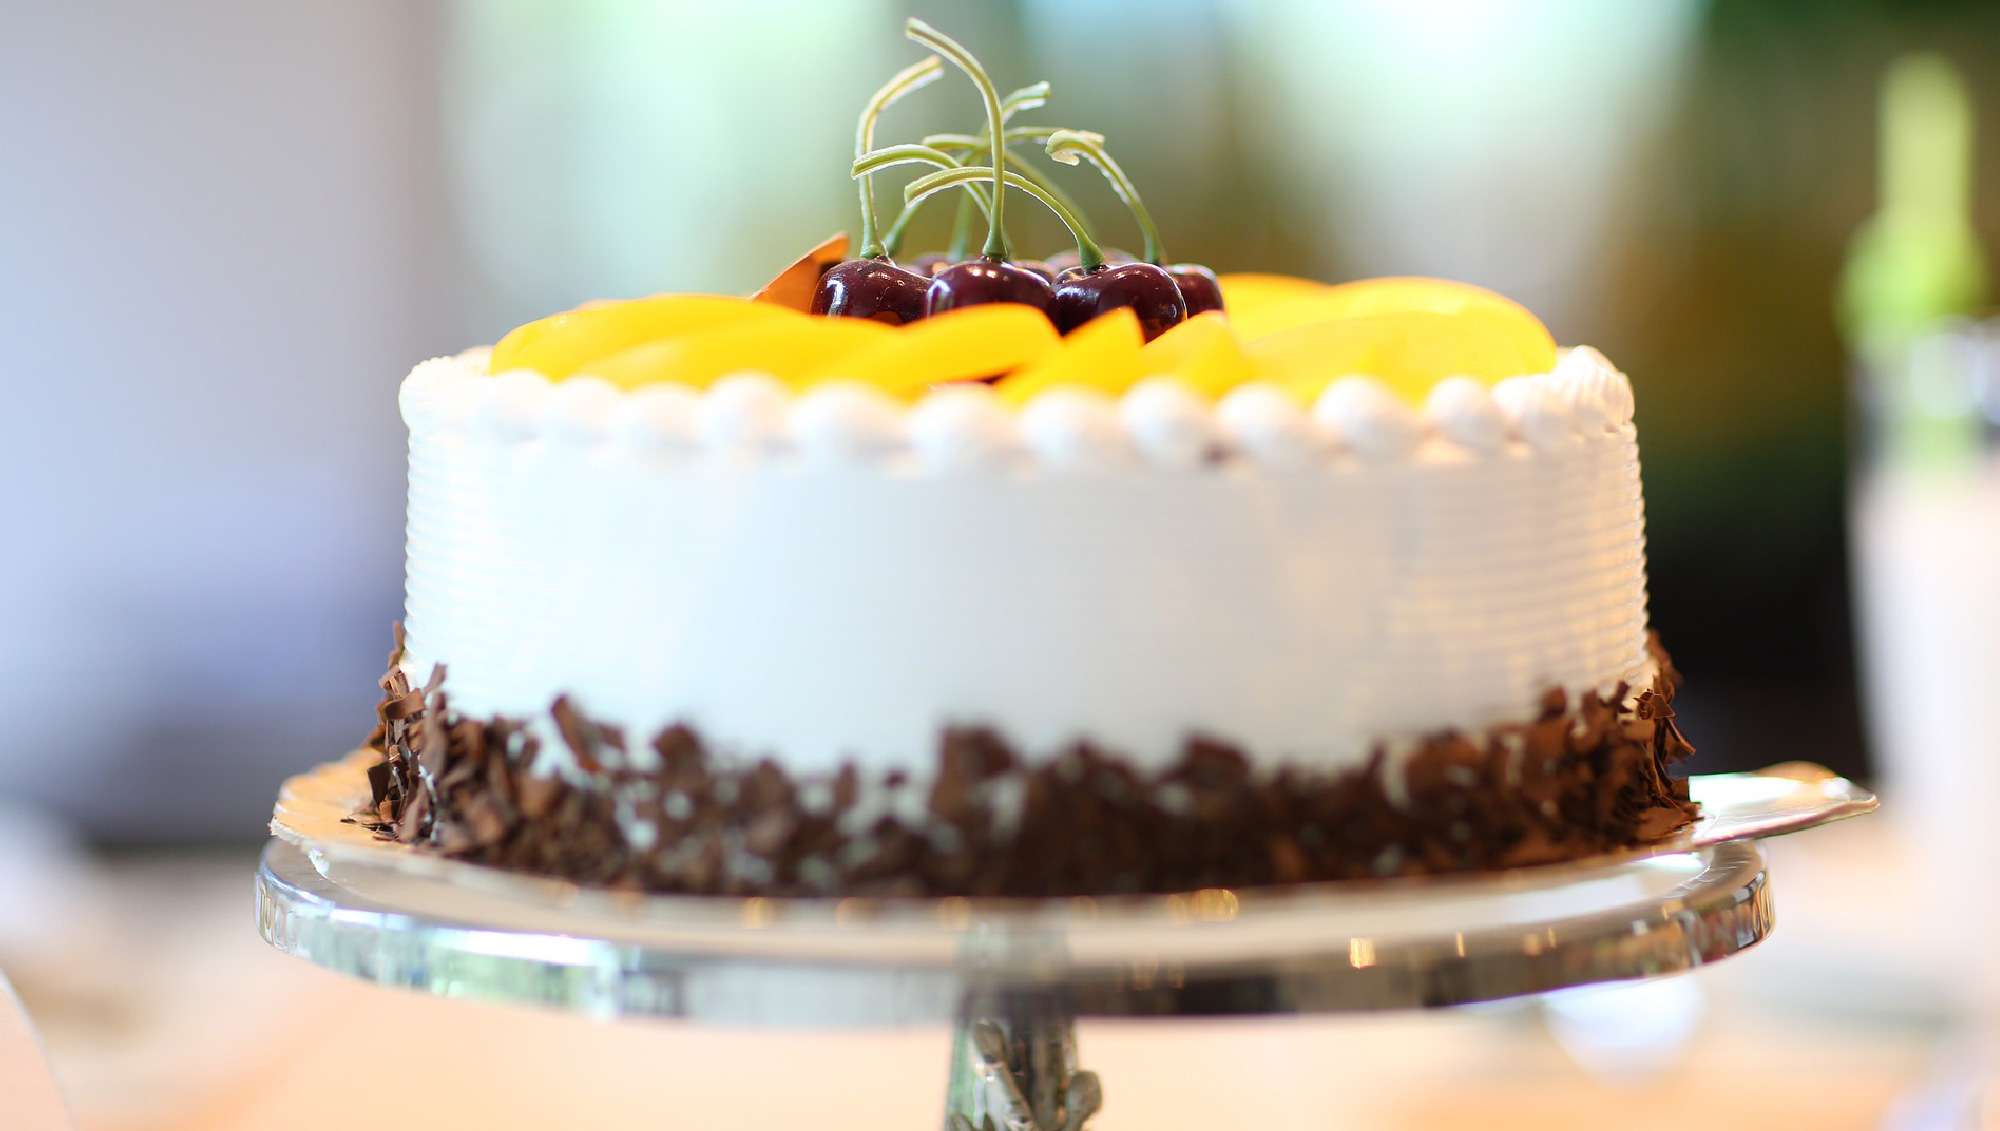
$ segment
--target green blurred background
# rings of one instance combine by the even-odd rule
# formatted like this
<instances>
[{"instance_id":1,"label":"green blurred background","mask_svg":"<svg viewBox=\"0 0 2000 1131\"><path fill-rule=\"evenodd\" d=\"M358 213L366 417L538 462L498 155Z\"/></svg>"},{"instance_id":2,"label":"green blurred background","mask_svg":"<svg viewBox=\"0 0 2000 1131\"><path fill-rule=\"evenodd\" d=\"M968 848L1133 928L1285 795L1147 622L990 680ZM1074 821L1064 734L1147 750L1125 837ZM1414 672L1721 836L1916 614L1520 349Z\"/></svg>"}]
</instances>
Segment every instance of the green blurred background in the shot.
<instances>
[{"instance_id":1,"label":"green blurred background","mask_svg":"<svg viewBox=\"0 0 2000 1131\"><path fill-rule=\"evenodd\" d=\"M1854 683L1844 522L1850 364L1835 327L1835 295L1848 239L1874 208L1877 84L1890 58L1917 47L1957 60L1982 121L2000 121L2000 4L1779 0L1418 0L1330 3L1241 0L844 0L840 3L378 2L298 7L206 0L185 5L50 6L16 12L0 40L0 125L16 143L0 192L0 294L19 321L0 471L19 484L9 523L35 547L0 564L18 640L1 696L20 725L0 753L0 793L47 805L111 840L252 835L279 778L364 734L389 622L400 613L401 453L393 390L409 365L586 298L669 289L748 290L818 237L855 222L847 167L855 110L881 79L918 56L899 23L919 14L977 49L1004 87L1048 78L1056 96L1033 120L1099 129L1144 191L1176 258L1339 280L1379 274L1447 275L1499 288L1540 312L1562 342L1596 344L1632 375L1638 394L1656 623L1690 680L1682 714L1707 770L1801 757L1866 772ZM951 77L890 112L883 141L978 124L971 88ZM1114 244L1136 239L1094 173L1058 171ZM1058 227L1026 204L1010 210L1023 250L1055 251ZM2000 184L2000 143L1979 152L1978 185ZM1976 220L1989 247L2000 217L1983 197ZM942 242L943 207L910 248Z\"/></svg>"}]
</instances>

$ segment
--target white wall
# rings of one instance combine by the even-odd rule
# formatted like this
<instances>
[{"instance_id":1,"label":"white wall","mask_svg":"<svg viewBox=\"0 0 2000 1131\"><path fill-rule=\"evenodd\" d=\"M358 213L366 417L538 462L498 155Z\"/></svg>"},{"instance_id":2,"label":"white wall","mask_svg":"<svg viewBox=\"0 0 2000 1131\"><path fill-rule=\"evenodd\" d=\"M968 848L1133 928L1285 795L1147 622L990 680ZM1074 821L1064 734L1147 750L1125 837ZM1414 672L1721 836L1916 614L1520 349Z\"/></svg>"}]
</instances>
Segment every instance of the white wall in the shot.
<instances>
[{"instance_id":1,"label":"white wall","mask_svg":"<svg viewBox=\"0 0 2000 1131\"><path fill-rule=\"evenodd\" d=\"M436 14L426 5L383 0L318 5L202 0L178 4L12 5L0 27L0 610L6 641L0 690L0 794L48 801L112 838L253 832L284 769L339 751L366 731L371 689L400 603L401 439L392 390L412 360L464 340L443 288L456 240L445 220L437 171Z\"/></svg>"}]
</instances>

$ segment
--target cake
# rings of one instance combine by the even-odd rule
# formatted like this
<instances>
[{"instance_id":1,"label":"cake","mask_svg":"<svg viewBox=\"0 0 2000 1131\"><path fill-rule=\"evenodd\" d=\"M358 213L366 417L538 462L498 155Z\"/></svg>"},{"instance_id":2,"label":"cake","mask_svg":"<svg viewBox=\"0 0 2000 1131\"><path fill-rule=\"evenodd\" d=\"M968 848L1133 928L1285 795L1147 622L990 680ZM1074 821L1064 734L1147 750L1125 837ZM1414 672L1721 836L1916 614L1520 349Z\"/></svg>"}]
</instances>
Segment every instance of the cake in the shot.
<instances>
[{"instance_id":1,"label":"cake","mask_svg":"<svg viewBox=\"0 0 2000 1131\"><path fill-rule=\"evenodd\" d=\"M1147 250L1129 260L1100 250L1081 215L993 131L1048 97L1041 83L1002 99L964 48L912 20L912 37L935 53L871 98L856 139L864 223L854 259L837 236L751 298L673 294L589 305L518 328L497 344L418 364L399 392L409 436L407 611L383 686L364 823L383 837L475 862L648 891L782 895L1077 895L1292 883L1517 867L1623 850L1673 835L1695 812L1669 766L1692 752L1673 722L1674 672L1648 630L1640 466L1629 381L1593 348L1560 349L1531 313L1480 287L1421 278L1324 283L1168 265L1139 197L1095 133L1024 129L1060 163L1089 160L1133 207ZM957 196L989 218L985 253L902 267L876 225L870 175L907 159L940 167L910 184L902 219L933 195ZM970 76L988 109L986 132L875 149L873 117L948 64ZM1001 203L1011 194L1053 206L1078 235L1077 264L1059 271L1010 259Z\"/></svg>"}]
</instances>

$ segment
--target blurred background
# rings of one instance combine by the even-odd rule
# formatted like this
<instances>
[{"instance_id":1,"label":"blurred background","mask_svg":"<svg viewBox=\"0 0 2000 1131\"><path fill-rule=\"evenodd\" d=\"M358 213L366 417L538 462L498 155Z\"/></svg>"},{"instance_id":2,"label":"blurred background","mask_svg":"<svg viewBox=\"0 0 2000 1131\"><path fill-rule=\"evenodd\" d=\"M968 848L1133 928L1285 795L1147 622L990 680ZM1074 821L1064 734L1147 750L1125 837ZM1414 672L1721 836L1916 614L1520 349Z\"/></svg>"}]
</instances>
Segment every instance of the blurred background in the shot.
<instances>
[{"instance_id":1,"label":"blurred background","mask_svg":"<svg viewBox=\"0 0 2000 1131\"><path fill-rule=\"evenodd\" d=\"M1981 311L1980 248L2000 248L2000 5L1876 0L1355 0L888 0L264 4L243 0L48 5L0 0L0 297L10 323L0 440L11 551L0 558L9 636L0 758L0 958L45 1026L87 1126L257 1125L255 1108L97 1102L138 1079L178 1096L211 1077L164 1069L159 1034L248 975L261 998L324 1019L357 994L380 1009L435 1009L266 963L250 931L247 872L278 781L364 736L401 594L402 434L393 392L410 365L587 298L671 289L749 291L817 238L854 222L847 166L855 109L884 76L917 57L899 22L920 14L975 47L1004 88L1049 78L1056 98L1035 120L1099 129L1144 191L1177 259L1338 280L1386 273L1455 276L1519 297L1564 341L1598 345L1634 378L1645 465L1655 624L1690 679L1680 710L1705 772L1804 757L1923 798L1918 819L1788 847L1783 861L1830 901L1789 920L1773 950L1814 922L1853 946L1795 952L1786 989L1765 986L1779 964L1752 955L1730 993L1774 992L1748 1033L1821 1031L1815 1010L1864 967L1892 1020L1853 1046L1837 1110L1876 1126L1953 1038L1948 990L1887 956L1908 936L1839 914L1835 868L1919 900L1985 873L1931 863L1988 858L1934 830L1977 826L2000 781L1959 773L2000 759L1972 725L2000 670L2000 474L1973 473L2000 417L2000 347L1952 319ZM953 80L891 111L881 134L896 139L976 125L977 101ZM1932 52L1903 100L1903 179L1885 174L1883 77L1910 51ZM1605 1080L1545 1041L1538 1051L1584 1121ZM1134 241L1100 180L1063 173L1112 243ZM211 1072L283 1025L245 1005ZM1481 1035L1416 1039L1464 1043L1475 1082L1508 1065ZM1622 1078L1666 1096L1686 1093L1687 1062ZM1017 244L1054 251L1057 225L1020 208ZM1342 1055L1374 1042L1331 1027L1311 1038ZM948 209L937 208L909 248L942 244ZM163 943L135 962L132 932Z\"/></svg>"}]
</instances>

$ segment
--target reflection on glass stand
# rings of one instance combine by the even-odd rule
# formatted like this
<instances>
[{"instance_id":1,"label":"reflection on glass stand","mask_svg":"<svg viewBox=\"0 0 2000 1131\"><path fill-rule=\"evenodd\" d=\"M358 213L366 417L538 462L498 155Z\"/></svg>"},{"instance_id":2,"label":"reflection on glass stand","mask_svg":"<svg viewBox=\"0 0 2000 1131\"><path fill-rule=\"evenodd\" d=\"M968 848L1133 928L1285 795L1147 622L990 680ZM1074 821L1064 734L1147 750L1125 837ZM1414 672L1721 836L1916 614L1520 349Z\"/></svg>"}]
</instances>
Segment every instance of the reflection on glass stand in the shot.
<instances>
[{"instance_id":1,"label":"reflection on glass stand","mask_svg":"<svg viewBox=\"0 0 2000 1131\"><path fill-rule=\"evenodd\" d=\"M340 820L367 790L352 759L288 782L256 882L261 933L275 947L341 973L436 994L543 1005L604 1017L664 1017L741 1025L863 1026L954 1021L956 1028L946 1096L947 1131L1075 1131L1105 1104L1104 1086L1077 1061L1077 1018L1273 1016L1441 1007L1686 971L1754 947L1773 927L1772 888L1757 840L1872 810L1873 796L1818 768L1796 764L1757 774L1699 777L1690 784L1705 813L1691 834L1653 854L1471 877L1079 900L788 900L630 895L461 864L377 841Z\"/></svg>"}]
</instances>

